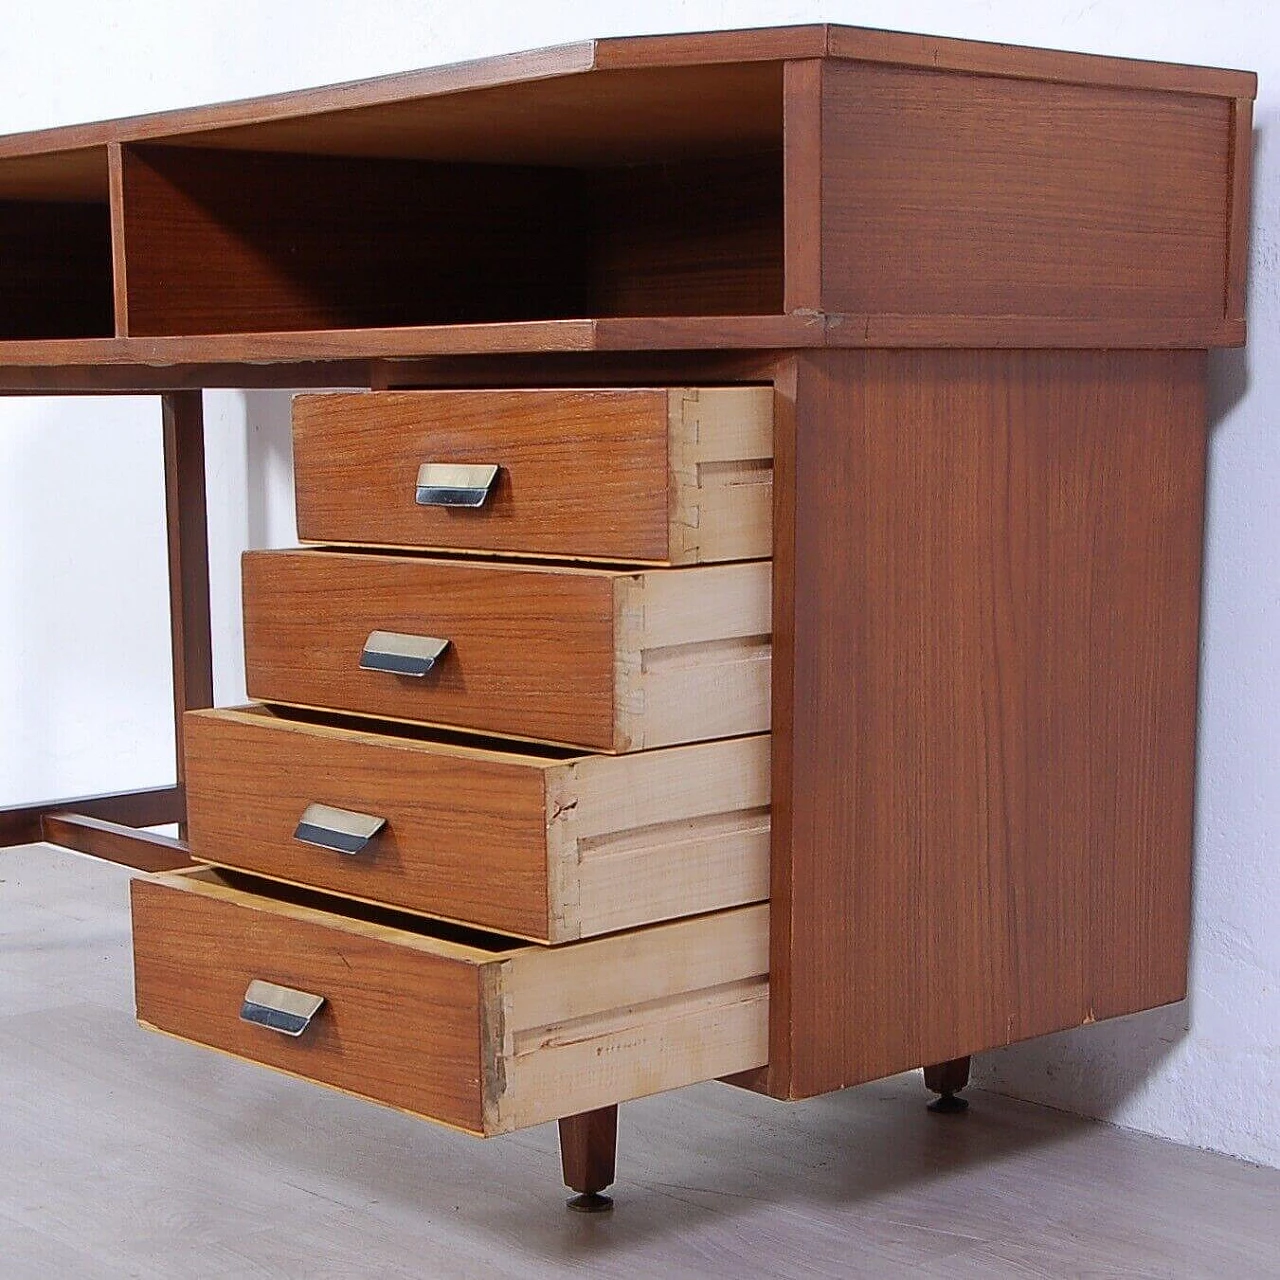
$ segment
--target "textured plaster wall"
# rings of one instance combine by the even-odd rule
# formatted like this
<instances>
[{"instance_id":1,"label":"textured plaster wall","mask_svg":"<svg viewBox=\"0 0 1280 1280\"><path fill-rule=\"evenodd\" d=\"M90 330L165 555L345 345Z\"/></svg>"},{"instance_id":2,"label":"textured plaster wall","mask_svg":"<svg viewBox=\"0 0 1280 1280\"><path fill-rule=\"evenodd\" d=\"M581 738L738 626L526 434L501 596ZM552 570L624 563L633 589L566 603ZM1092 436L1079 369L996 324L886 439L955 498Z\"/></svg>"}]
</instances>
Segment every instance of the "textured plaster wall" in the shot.
<instances>
[{"instance_id":1,"label":"textured plaster wall","mask_svg":"<svg viewBox=\"0 0 1280 1280\"><path fill-rule=\"evenodd\" d=\"M107 7L89 0L0 1L0 130L4 132L281 90L598 35L828 20L1097 52L1242 66L1259 71L1249 349L1215 357L1200 756L1195 939L1191 998L1184 1006L1080 1030L990 1056L977 1069L980 1081L994 1088L1280 1166L1280 451L1280 155L1276 135L1276 88L1280 83L1280 7L1262 0L1071 0L876 0L828 3L546 0L274 0L125 0ZM158 408L152 401L121 399L0 401L0 803L162 782L172 777ZM242 697L236 560L241 547L292 541L286 396L226 392L207 397L218 694L223 702Z\"/></svg>"}]
</instances>

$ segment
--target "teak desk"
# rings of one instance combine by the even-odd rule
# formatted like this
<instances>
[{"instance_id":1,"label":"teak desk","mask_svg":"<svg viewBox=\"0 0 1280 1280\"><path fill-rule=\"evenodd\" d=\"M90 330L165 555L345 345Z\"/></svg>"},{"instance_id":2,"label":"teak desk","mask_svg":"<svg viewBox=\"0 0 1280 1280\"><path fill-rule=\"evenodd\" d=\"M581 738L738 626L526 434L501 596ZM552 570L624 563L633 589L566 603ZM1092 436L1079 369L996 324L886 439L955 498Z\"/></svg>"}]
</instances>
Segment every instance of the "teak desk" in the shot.
<instances>
[{"instance_id":1,"label":"teak desk","mask_svg":"<svg viewBox=\"0 0 1280 1280\"><path fill-rule=\"evenodd\" d=\"M617 1102L712 1075L782 1098L803 1098L916 1067L954 1109L975 1052L1183 998L1186 982L1206 422L1206 350L1243 343L1253 75L824 26L590 42L319 90L0 140L0 391L160 394L164 401L179 767L177 786L0 812L3 843L47 839L162 874L134 882L139 1016L163 1029L482 1133L560 1118L566 1180L592 1208L612 1179ZM302 536L344 548L250 555L245 562L251 695L270 708L183 714L212 704L200 388L220 386L369 387L369 394L296 402ZM191 845L133 830L188 818ZM380 811L350 800L357 778ZM452 634L417 634L448 613Z\"/></svg>"}]
</instances>

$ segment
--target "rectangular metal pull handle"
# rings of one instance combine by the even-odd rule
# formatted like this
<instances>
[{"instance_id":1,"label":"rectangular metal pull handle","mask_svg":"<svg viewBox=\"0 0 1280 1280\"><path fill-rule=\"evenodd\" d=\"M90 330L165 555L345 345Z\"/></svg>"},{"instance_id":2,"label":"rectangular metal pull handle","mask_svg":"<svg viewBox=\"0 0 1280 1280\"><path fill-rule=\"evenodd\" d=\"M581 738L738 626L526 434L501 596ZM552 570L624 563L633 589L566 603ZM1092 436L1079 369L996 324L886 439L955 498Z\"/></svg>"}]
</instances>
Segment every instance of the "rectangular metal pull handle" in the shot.
<instances>
[{"instance_id":1,"label":"rectangular metal pull handle","mask_svg":"<svg viewBox=\"0 0 1280 1280\"><path fill-rule=\"evenodd\" d=\"M322 997L259 980L252 980L246 990L239 1019L293 1037L302 1036L326 1000Z\"/></svg>"},{"instance_id":2,"label":"rectangular metal pull handle","mask_svg":"<svg viewBox=\"0 0 1280 1280\"><path fill-rule=\"evenodd\" d=\"M304 811L294 831L294 839L309 844L347 855L359 854L387 824L384 818L312 802Z\"/></svg>"},{"instance_id":3,"label":"rectangular metal pull handle","mask_svg":"<svg viewBox=\"0 0 1280 1280\"><path fill-rule=\"evenodd\" d=\"M359 664L361 669L415 677L422 677L428 674L449 645L448 639L375 631L366 640Z\"/></svg>"},{"instance_id":4,"label":"rectangular metal pull handle","mask_svg":"<svg viewBox=\"0 0 1280 1280\"><path fill-rule=\"evenodd\" d=\"M481 465L425 463L420 466L417 477L416 504L424 506L478 508L484 505L491 492L499 472L497 465Z\"/></svg>"}]
</instances>

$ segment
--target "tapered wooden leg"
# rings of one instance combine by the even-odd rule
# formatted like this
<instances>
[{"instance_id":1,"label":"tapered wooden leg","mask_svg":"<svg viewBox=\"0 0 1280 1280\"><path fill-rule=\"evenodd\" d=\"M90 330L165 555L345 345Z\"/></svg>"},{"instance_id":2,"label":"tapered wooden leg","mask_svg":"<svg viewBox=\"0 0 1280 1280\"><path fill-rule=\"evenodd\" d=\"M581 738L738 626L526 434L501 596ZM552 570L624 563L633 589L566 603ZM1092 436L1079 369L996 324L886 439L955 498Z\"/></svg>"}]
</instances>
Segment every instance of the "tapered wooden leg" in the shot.
<instances>
[{"instance_id":1,"label":"tapered wooden leg","mask_svg":"<svg viewBox=\"0 0 1280 1280\"><path fill-rule=\"evenodd\" d=\"M579 1194L567 1201L568 1208L580 1212L598 1212L612 1208L612 1199L601 1193L615 1180L617 1124L618 1107L614 1105L561 1119L558 1124L564 1182L567 1186Z\"/></svg>"},{"instance_id":2,"label":"tapered wooden leg","mask_svg":"<svg viewBox=\"0 0 1280 1280\"><path fill-rule=\"evenodd\" d=\"M185 711L213 706L213 685L202 394L199 390L169 392L162 396L163 443L166 485L172 658L177 782L180 789L184 781L183 716ZM178 823L180 839L186 835L184 800L184 819Z\"/></svg>"},{"instance_id":3,"label":"tapered wooden leg","mask_svg":"<svg viewBox=\"0 0 1280 1280\"><path fill-rule=\"evenodd\" d=\"M968 1100L957 1096L969 1083L971 1059L967 1056L923 1068L926 1087L940 1096L929 1104L929 1110L941 1114L958 1114L968 1109Z\"/></svg>"}]
</instances>

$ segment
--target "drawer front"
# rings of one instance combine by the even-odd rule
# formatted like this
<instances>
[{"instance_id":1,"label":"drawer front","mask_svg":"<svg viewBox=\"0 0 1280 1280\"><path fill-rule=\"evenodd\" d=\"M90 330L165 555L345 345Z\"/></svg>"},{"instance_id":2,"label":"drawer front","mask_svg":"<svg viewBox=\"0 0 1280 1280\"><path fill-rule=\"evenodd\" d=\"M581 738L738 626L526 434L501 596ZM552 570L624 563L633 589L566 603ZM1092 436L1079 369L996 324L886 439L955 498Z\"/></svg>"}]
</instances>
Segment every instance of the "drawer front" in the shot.
<instances>
[{"instance_id":1,"label":"drawer front","mask_svg":"<svg viewBox=\"0 0 1280 1280\"><path fill-rule=\"evenodd\" d=\"M184 718L189 844L195 859L543 942L559 942L767 899L769 855L769 744L766 735L629 756L576 757L561 751L532 755L290 720L253 709L191 712ZM362 848L350 853L321 830L298 830L304 814L316 803L383 823Z\"/></svg>"},{"instance_id":2,"label":"drawer front","mask_svg":"<svg viewBox=\"0 0 1280 1280\"><path fill-rule=\"evenodd\" d=\"M404 917L357 919L319 909L312 902L283 900L210 870L139 879L132 884L137 1015L146 1026L477 1134L502 1132L765 1064L767 1053L767 906L751 907L557 949L526 947L484 934L454 942L396 926ZM311 996L312 1017L271 1017L282 1002L275 988Z\"/></svg>"},{"instance_id":3,"label":"drawer front","mask_svg":"<svg viewBox=\"0 0 1280 1280\"><path fill-rule=\"evenodd\" d=\"M523 571L502 566L313 552L249 553L243 560L246 675L249 696L259 700L335 709L593 747L613 746L614 603L612 578L604 573ZM378 631L445 638L451 645L428 675L419 678L361 669L361 656L371 634Z\"/></svg>"},{"instance_id":4,"label":"drawer front","mask_svg":"<svg viewBox=\"0 0 1280 1280\"><path fill-rule=\"evenodd\" d=\"M299 532L304 541L681 564L766 557L771 553L772 389L748 388L383 392L298 396L293 409L295 483ZM436 468L480 468L470 476Z\"/></svg>"},{"instance_id":5,"label":"drawer front","mask_svg":"<svg viewBox=\"0 0 1280 1280\"><path fill-rule=\"evenodd\" d=\"M250 697L266 702L331 709L615 752L764 731L769 728L770 563L633 571L522 566L320 551L247 553L243 562L247 685ZM398 675L400 654L389 654L389 670L362 669L362 655L374 634L436 638L449 644L425 676Z\"/></svg>"}]
</instances>

